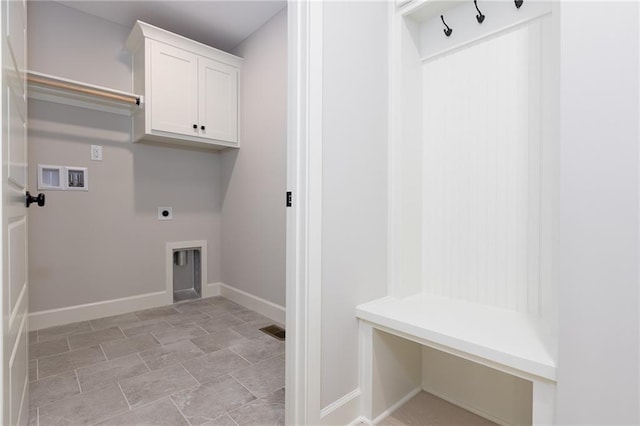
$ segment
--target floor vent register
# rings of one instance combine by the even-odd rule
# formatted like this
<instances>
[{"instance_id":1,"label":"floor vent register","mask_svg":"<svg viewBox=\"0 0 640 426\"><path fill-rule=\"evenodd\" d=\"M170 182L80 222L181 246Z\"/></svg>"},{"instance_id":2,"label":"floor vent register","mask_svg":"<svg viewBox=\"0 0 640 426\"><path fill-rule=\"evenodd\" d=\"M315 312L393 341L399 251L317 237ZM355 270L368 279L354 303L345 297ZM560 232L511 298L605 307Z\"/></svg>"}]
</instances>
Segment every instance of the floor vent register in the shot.
<instances>
[{"instance_id":1,"label":"floor vent register","mask_svg":"<svg viewBox=\"0 0 640 426\"><path fill-rule=\"evenodd\" d=\"M270 325L259 329L263 332L281 341L285 341L285 329L276 325Z\"/></svg>"}]
</instances>

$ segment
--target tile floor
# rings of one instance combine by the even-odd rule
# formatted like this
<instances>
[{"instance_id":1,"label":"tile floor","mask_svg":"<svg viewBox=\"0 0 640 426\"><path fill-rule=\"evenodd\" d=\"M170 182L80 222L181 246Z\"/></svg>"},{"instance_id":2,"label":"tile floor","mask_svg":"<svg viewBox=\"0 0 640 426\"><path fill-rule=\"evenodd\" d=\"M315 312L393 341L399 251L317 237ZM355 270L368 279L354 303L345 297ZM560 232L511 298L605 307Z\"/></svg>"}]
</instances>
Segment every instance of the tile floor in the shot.
<instances>
[{"instance_id":1,"label":"tile floor","mask_svg":"<svg viewBox=\"0 0 640 426\"><path fill-rule=\"evenodd\" d=\"M450 426L454 425L475 426L496 426L496 424L475 414L454 405L429 393L421 392L379 423L380 426L406 426L410 425L431 426Z\"/></svg>"},{"instance_id":2,"label":"tile floor","mask_svg":"<svg viewBox=\"0 0 640 426\"><path fill-rule=\"evenodd\" d=\"M273 321L221 297L214 297L131 313L44 329L30 333L30 425L196 425L237 426L263 424L284 425L284 343L259 331Z\"/></svg>"}]
</instances>

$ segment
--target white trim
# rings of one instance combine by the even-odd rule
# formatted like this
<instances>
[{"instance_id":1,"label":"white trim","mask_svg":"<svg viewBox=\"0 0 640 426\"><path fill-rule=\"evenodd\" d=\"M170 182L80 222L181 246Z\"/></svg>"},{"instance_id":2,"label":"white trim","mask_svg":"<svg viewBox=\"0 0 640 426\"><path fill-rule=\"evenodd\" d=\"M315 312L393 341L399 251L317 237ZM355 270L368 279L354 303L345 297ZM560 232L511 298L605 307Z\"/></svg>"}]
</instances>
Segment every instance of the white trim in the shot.
<instances>
[{"instance_id":1,"label":"white trim","mask_svg":"<svg viewBox=\"0 0 640 426\"><path fill-rule=\"evenodd\" d=\"M204 297L204 293L205 283L208 283L207 270L207 261L208 257L207 252L207 240L195 240L193 241L167 242L165 248L165 261L166 295L166 304L169 305L174 303L173 298L173 251L177 249L200 249L201 281L201 296Z\"/></svg>"},{"instance_id":2,"label":"white trim","mask_svg":"<svg viewBox=\"0 0 640 426\"><path fill-rule=\"evenodd\" d=\"M145 40L150 39L175 46L183 50L207 57L222 63L238 68L242 67L243 58L237 56L174 33L144 22L138 19L132 29L125 43L127 50L131 52L135 52L142 47Z\"/></svg>"},{"instance_id":3,"label":"white trim","mask_svg":"<svg viewBox=\"0 0 640 426\"><path fill-rule=\"evenodd\" d=\"M43 311L34 312L29 314L29 331L81 321L83 321L157 307L170 305L174 302L167 303L168 298L172 298L172 291L166 290L162 291L109 300ZM285 308L283 307L227 285L219 282L202 285L202 298L218 296L223 296L239 304L268 317L281 324L285 323ZM182 248L198 247L191 245L186 245Z\"/></svg>"},{"instance_id":4,"label":"white trim","mask_svg":"<svg viewBox=\"0 0 640 426\"><path fill-rule=\"evenodd\" d=\"M355 419L346 426L354 426L365 425L370 426L371 424L370 420L366 418L363 416L359 416L359 417Z\"/></svg>"},{"instance_id":5,"label":"white trim","mask_svg":"<svg viewBox=\"0 0 640 426\"><path fill-rule=\"evenodd\" d=\"M143 309L157 307L166 305L166 291L156 292L109 300L49 310L34 312L29 314L29 330L31 331L80 321L84 321L114 315L131 312Z\"/></svg>"},{"instance_id":6,"label":"white trim","mask_svg":"<svg viewBox=\"0 0 640 426\"><path fill-rule=\"evenodd\" d=\"M414 397L422 391L422 387L418 387L410 392L394 404L384 411L373 420L372 424L375 425L379 423Z\"/></svg>"},{"instance_id":7,"label":"white trim","mask_svg":"<svg viewBox=\"0 0 640 426\"><path fill-rule=\"evenodd\" d=\"M202 287L202 298L205 298L219 296L221 295L221 287L222 283L219 282L215 283L209 283Z\"/></svg>"},{"instance_id":8,"label":"white trim","mask_svg":"<svg viewBox=\"0 0 640 426\"><path fill-rule=\"evenodd\" d=\"M219 293L222 296L236 303L261 314L281 324L285 324L285 308L281 306L269 301L241 290L222 283L218 283Z\"/></svg>"},{"instance_id":9,"label":"white trim","mask_svg":"<svg viewBox=\"0 0 640 426\"><path fill-rule=\"evenodd\" d=\"M321 374L320 370L321 352L321 257L322 167L322 73L323 3L310 0L288 0L288 98L287 189L293 193L293 206L287 209L286 304L287 308L286 323L287 332L286 351L286 381L285 424L320 424Z\"/></svg>"},{"instance_id":10,"label":"white trim","mask_svg":"<svg viewBox=\"0 0 640 426\"><path fill-rule=\"evenodd\" d=\"M336 425L349 424L353 423L355 419L359 418L359 411L361 391L360 388L357 388L322 409L320 415L322 424L329 425Z\"/></svg>"}]
</instances>

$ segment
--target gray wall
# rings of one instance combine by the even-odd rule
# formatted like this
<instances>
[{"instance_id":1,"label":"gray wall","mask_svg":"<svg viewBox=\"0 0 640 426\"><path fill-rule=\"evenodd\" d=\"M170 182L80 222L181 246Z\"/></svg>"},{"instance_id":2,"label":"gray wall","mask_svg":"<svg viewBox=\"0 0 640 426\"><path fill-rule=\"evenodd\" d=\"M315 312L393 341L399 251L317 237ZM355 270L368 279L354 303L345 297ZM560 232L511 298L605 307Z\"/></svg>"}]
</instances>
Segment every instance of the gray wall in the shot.
<instances>
[{"instance_id":1,"label":"gray wall","mask_svg":"<svg viewBox=\"0 0 640 426\"><path fill-rule=\"evenodd\" d=\"M388 7L387 2L325 2L323 10L323 107L322 252L322 326L321 405L325 407L358 387L358 338L355 305L386 295L387 283L387 139L388 35L387 31Z\"/></svg>"},{"instance_id":2,"label":"gray wall","mask_svg":"<svg viewBox=\"0 0 640 426\"><path fill-rule=\"evenodd\" d=\"M241 103L241 149L237 151L228 150L221 153L223 186L227 187L222 205L222 282L226 284L279 305L285 306L285 226L286 158L287 34L287 14L286 9L279 13L236 48L233 53L244 58L242 74Z\"/></svg>"},{"instance_id":3,"label":"gray wall","mask_svg":"<svg viewBox=\"0 0 640 426\"><path fill-rule=\"evenodd\" d=\"M222 194L218 153L129 143L131 122L129 117L35 100L31 100L29 106L29 188L36 193L36 168L38 163L89 167L89 192L65 192L47 191L47 207L29 209L30 313L39 311L165 290L165 241L208 240L208 279L210 283L220 281L220 217ZM76 11L53 2L28 2L29 62L33 70L122 90L131 90L131 74L128 56L124 50L124 42L130 29ZM156 220L158 206L173 206L174 221ZM103 145L103 162L90 161L90 144Z\"/></svg>"},{"instance_id":4,"label":"gray wall","mask_svg":"<svg viewBox=\"0 0 640 426\"><path fill-rule=\"evenodd\" d=\"M639 280L638 261L640 255L639 232L639 115L639 11L637 2L563 2L561 6L561 154L560 249L558 375L557 424L639 424L640 378ZM616 24L616 30L593 24L604 17Z\"/></svg>"}]
</instances>

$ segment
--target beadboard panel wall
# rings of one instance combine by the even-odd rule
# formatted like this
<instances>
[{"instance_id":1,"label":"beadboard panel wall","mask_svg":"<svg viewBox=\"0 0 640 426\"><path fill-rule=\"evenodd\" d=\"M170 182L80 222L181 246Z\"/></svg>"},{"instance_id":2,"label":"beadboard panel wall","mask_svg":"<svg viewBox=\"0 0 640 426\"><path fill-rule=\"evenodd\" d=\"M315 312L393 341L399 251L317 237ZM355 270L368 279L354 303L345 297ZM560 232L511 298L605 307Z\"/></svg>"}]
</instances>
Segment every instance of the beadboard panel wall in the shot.
<instances>
[{"instance_id":1,"label":"beadboard panel wall","mask_svg":"<svg viewBox=\"0 0 640 426\"><path fill-rule=\"evenodd\" d=\"M539 314L540 276L540 242L541 178L540 174L541 96L541 22L536 20L528 25L495 36L474 45L428 61L423 66L424 141L422 178L423 242L423 291L430 293L533 314Z\"/></svg>"}]
</instances>

